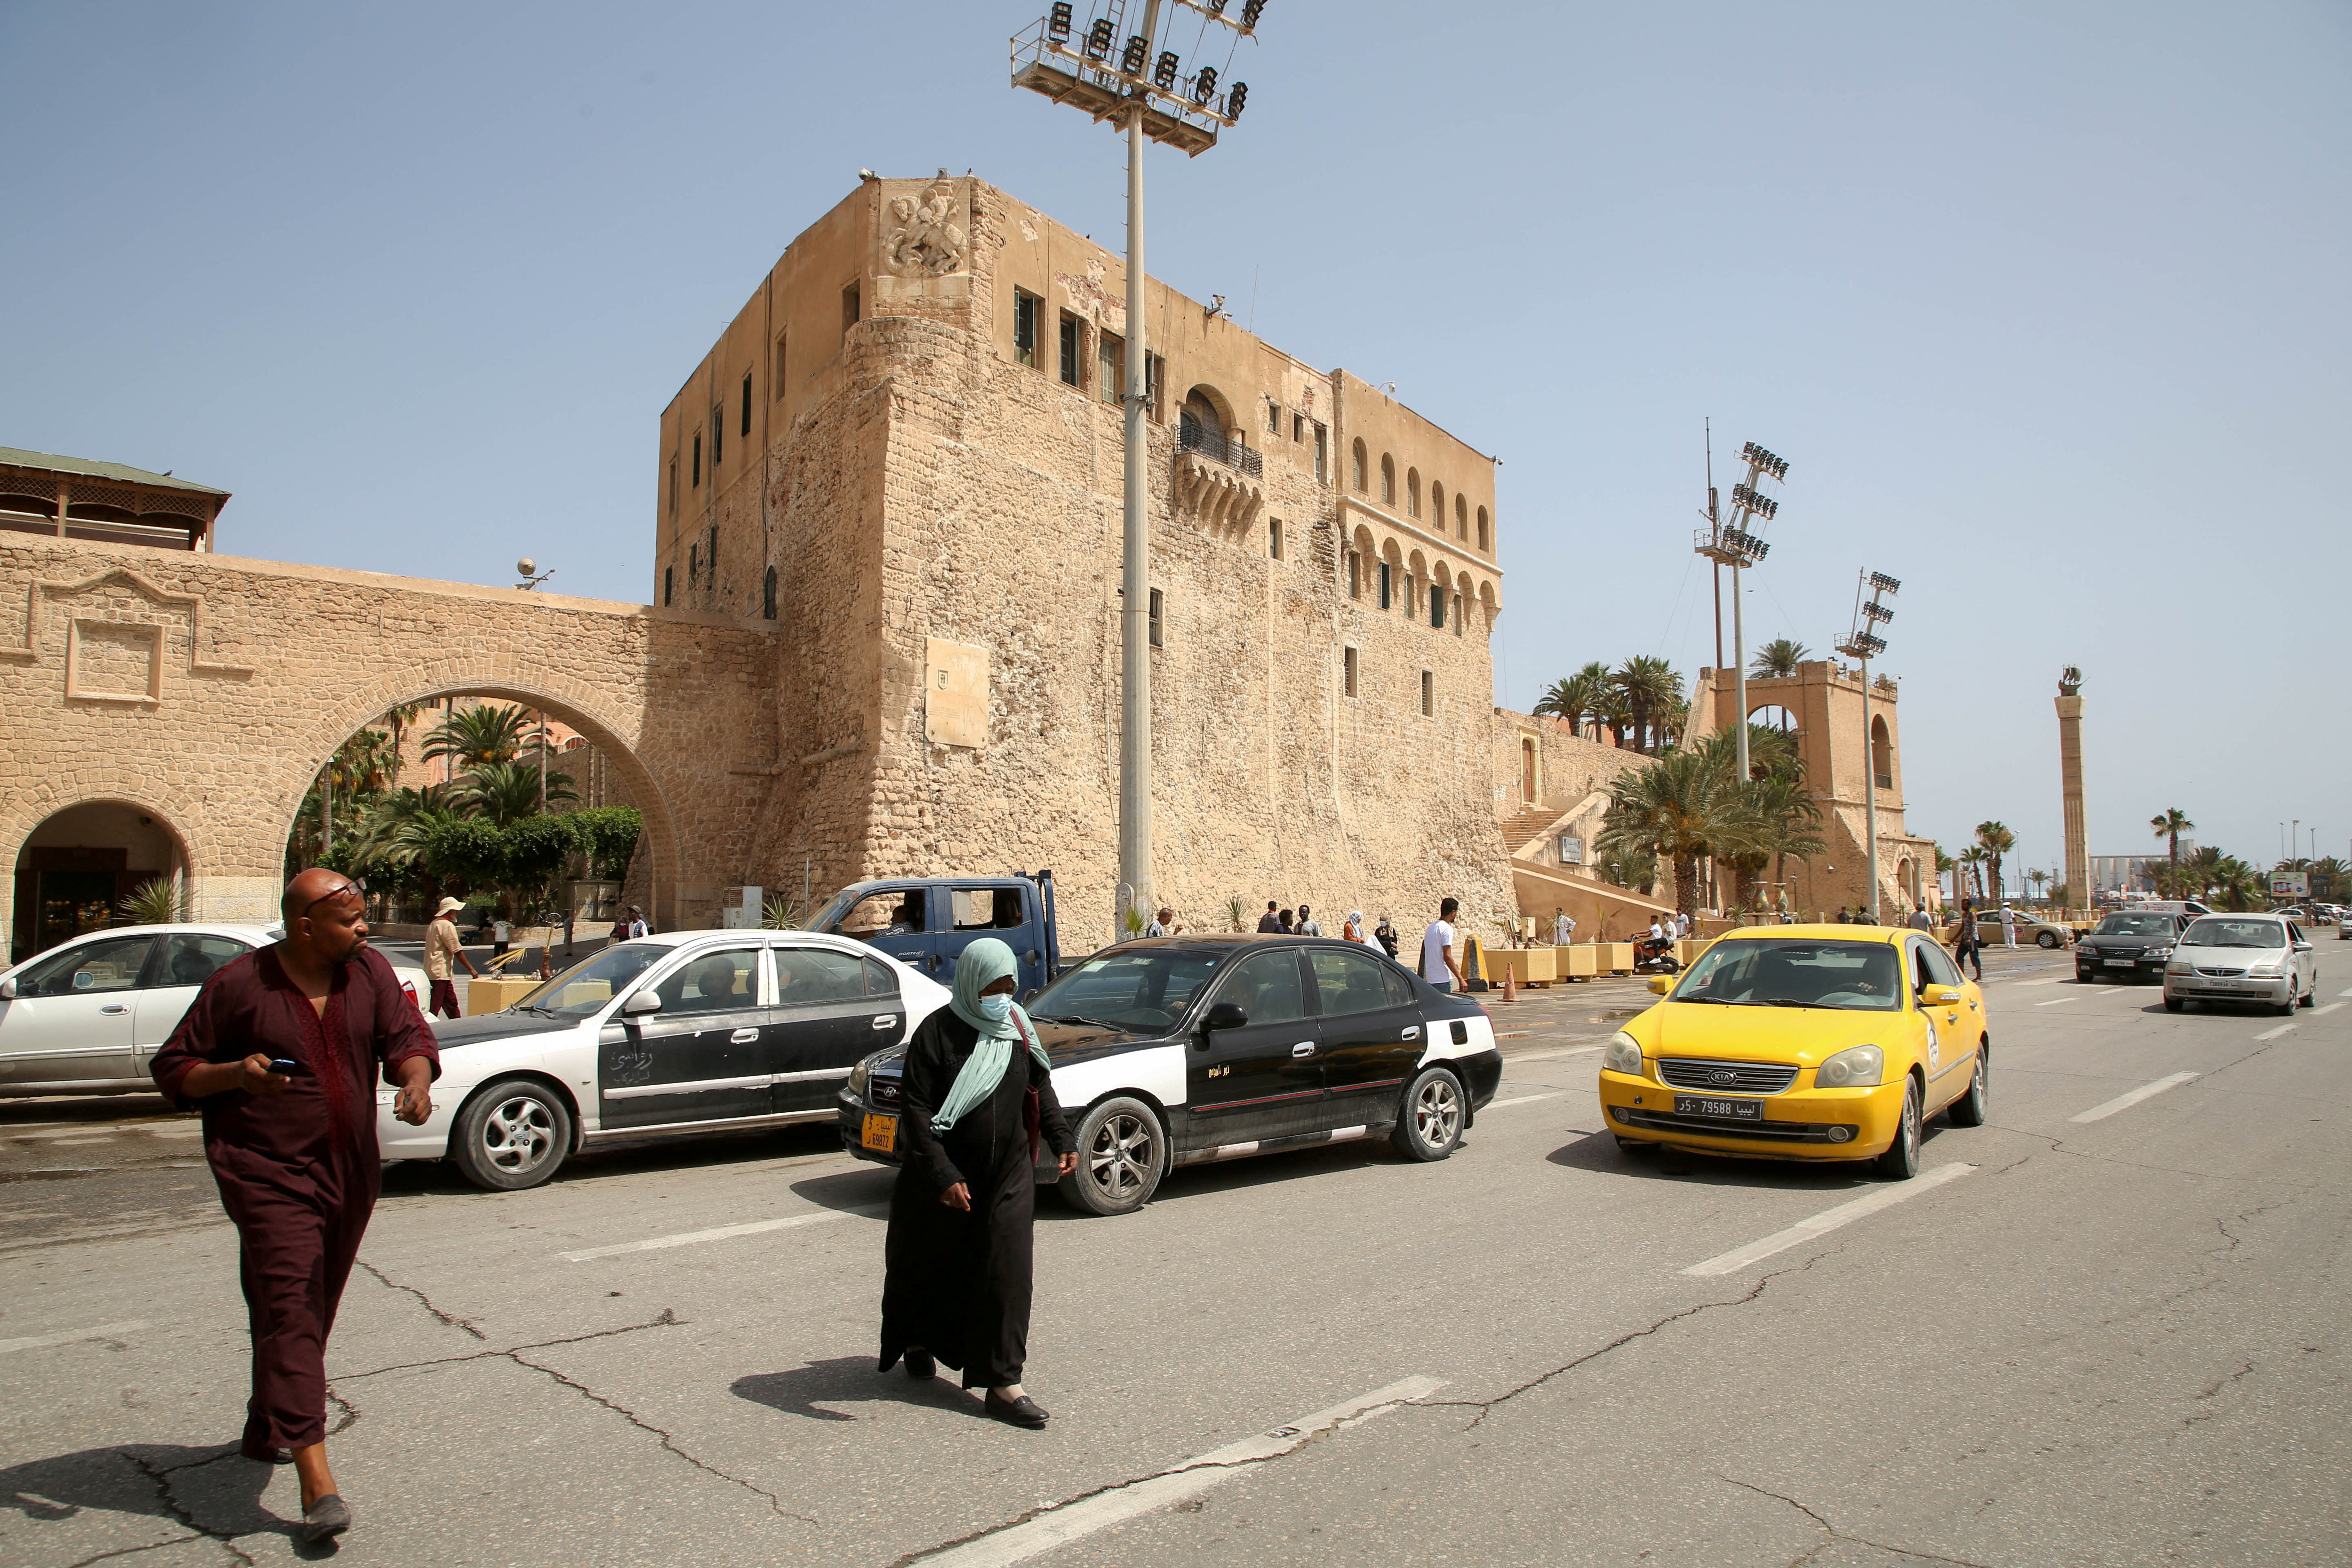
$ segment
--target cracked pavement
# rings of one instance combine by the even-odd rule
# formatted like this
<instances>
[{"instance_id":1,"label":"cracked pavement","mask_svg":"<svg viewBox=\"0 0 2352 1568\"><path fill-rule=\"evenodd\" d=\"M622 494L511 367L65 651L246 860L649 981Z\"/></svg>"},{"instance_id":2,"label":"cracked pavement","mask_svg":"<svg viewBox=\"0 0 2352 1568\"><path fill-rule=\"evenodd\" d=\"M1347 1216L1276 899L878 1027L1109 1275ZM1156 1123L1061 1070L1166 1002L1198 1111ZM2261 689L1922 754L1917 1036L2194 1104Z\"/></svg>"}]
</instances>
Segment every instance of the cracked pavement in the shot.
<instances>
[{"instance_id":1,"label":"cracked pavement","mask_svg":"<svg viewBox=\"0 0 2352 1568\"><path fill-rule=\"evenodd\" d=\"M1097 1222L1041 1203L1030 1387L1056 1417L1043 1434L997 1426L950 1384L872 1371L883 1226L866 1217L571 1264L565 1251L883 1200L888 1174L841 1157L824 1130L635 1145L593 1153L535 1193L481 1194L430 1166L394 1170L331 1345L334 1467L358 1522L335 1556L414 1563L907 1563L1128 1492L1175 1499L1026 1559L1047 1568L1197 1563L2062 1564L2345 1562L2352 1426L2342 1283L2352 1246L2352 1010L2257 1046L2258 1015L2162 1014L2152 991L2042 1010L1994 984L1995 1118L1979 1130L1933 1126L1925 1163L1969 1162L1979 1173L1719 1279L1678 1271L1879 1187L1845 1168L1627 1160L1597 1128L1591 1055L1631 987L1555 989L1494 1010L1513 1057L1501 1097L1542 1096L1483 1118L1455 1159L1413 1167L1361 1144L1181 1172L1142 1215ZM0 1560L31 1563L269 1564L317 1556L293 1541L294 1477L233 1454L247 1377L234 1241L187 1147L135 1129L50 1152L35 1128L171 1119L122 1102L0 1109L0 1339L109 1325L110 1332L8 1352L11 1421L0 1444ZM1416 1376L1442 1388L1308 1433L1284 1425ZM2184 1069L2205 1076L2095 1124L2066 1119L2139 1084ZM2048 978L2046 956L1994 954L1992 976ZM2324 995L2352 983L2352 962L2322 946Z\"/></svg>"}]
</instances>

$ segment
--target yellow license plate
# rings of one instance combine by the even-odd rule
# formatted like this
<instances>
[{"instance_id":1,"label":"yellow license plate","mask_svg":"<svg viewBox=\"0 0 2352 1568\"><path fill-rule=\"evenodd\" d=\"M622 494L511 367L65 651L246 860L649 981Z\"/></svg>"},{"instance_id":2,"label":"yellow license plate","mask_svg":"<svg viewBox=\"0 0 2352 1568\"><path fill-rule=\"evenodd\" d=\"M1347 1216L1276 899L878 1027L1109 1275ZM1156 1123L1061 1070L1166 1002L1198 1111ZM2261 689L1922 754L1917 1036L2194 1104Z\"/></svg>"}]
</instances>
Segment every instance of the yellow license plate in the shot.
<instances>
[{"instance_id":1,"label":"yellow license plate","mask_svg":"<svg viewBox=\"0 0 2352 1568\"><path fill-rule=\"evenodd\" d=\"M869 1114L864 1116L861 1136L862 1145L866 1148L883 1152L894 1152L896 1129L898 1119L895 1115Z\"/></svg>"}]
</instances>

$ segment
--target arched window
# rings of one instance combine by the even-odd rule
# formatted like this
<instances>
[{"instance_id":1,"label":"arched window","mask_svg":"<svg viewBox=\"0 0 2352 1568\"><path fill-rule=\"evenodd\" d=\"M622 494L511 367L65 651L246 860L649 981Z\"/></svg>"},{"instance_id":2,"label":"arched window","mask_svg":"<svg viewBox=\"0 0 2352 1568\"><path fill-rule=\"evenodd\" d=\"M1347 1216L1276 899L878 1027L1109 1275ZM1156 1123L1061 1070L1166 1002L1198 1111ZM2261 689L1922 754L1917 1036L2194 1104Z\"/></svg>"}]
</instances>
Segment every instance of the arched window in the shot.
<instances>
[{"instance_id":1,"label":"arched window","mask_svg":"<svg viewBox=\"0 0 2352 1568\"><path fill-rule=\"evenodd\" d=\"M1489 552L1491 548L1489 516L1486 509L1482 506L1477 509L1476 518L1477 525L1476 548L1482 552Z\"/></svg>"},{"instance_id":2,"label":"arched window","mask_svg":"<svg viewBox=\"0 0 2352 1568\"><path fill-rule=\"evenodd\" d=\"M1455 524L1457 538L1465 539L1468 538L1468 523L1465 499L1457 493L1454 503L1455 514Z\"/></svg>"},{"instance_id":3,"label":"arched window","mask_svg":"<svg viewBox=\"0 0 2352 1568\"><path fill-rule=\"evenodd\" d=\"M1384 453L1381 462L1381 500L1385 505L1393 505L1395 500L1396 479L1395 468L1392 458Z\"/></svg>"},{"instance_id":4,"label":"arched window","mask_svg":"<svg viewBox=\"0 0 2352 1568\"><path fill-rule=\"evenodd\" d=\"M1442 484L1433 479L1430 488L1432 519L1441 531L1444 525L1445 514L1445 498Z\"/></svg>"},{"instance_id":5,"label":"arched window","mask_svg":"<svg viewBox=\"0 0 2352 1568\"><path fill-rule=\"evenodd\" d=\"M1352 450L1352 474L1353 487L1360 494L1368 490L1367 448L1360 438L1354 441Z\"/></svg>"},{"instance_id":6,"label":"arched window","mask_svg":"<svg viewBox=\"0 0 2352 1568\"><path fill-rule=\"evenodd\" d=\"M1421 501L1421 479L1416 468L1409 468L1407 474L1407 503L1410 515L1417 519L1422 515Z\"/></svg>"},{"instance_id":7,"label":"arched window","mask_svg":"<svg viewBox=\"0 0 2352 1568\"><path fill-rule=\"evenodd\" d=\"M1874 718L1871 728L1872 769L1876 788L1893 789L1891 734L1885 720L1883 716Z\"/></svg>"},{"instance_id":8,"label":"arched window","mask_svg":"<svg viewBox=\"0 0 2352 1568\"><path fill-rule=\"evenodd\" d=\"M765 569L763 584L763 618L773 620L777 618L777 568L772 564Z\"/></svg>"}]
</instances>

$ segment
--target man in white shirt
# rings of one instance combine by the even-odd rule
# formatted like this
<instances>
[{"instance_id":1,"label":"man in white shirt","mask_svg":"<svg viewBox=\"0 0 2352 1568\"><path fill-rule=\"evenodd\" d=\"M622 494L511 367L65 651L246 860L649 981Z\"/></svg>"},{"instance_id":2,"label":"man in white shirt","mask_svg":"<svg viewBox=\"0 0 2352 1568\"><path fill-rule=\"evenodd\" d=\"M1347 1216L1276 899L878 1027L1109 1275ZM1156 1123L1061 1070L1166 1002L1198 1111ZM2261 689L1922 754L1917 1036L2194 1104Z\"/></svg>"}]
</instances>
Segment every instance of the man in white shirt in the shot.
<instances>
[{"instance_id":1,"label":"man in white shirt","mask_svg":"<svg viewBox=\"0 0 2352 1568\"><path fill-rule=\"evenodd\" d=\"M2004 947L2013 950L2017 945L2014 910L2004 903L2000 911L2000 921L2003 936Z\"/></svg>"},{"instance_id":2,"label":"man in white shirt","mask_svg":"<svg viewBox=\"0 0 2352 1568\"><path fill-rule=\"evenodd\" d=\"M1573 919L1566 914L1564 908L1556 906L1553 938L1555 946L1570 946L1576 925Z\"/></svg>"},{"instance_id":3,"label":"man in white shirt","mask_svg":"<svg viewBox=\"0 0 2352 1568\"><path fill-rule=\"evenodd\" d=\"M1688 913L1678 911L1676 917L1677 936L1682 939L1688 939L1692 930L1692 921Z\"/></svg>"},{"instance_id":4,"label":"man in white shirt","mask_svg":"<svg viewBox=\"0 0 2352 1568\"><path fill-rule=\"evenodd\" d=\"M1649 938L1654 943L1664 941L1664 932L1659 919L1654 913L1649 927Z\"/></svg>"},{"instance_id":5,"label":"man in white shirt","mask_svg":"<svg viewBox=\"0 0 2352 1568\"><path fill-rule=\"evenodd\" d=\"M1440 992L1450 992L1457 988L1466 989L1466 982L1453 949L1455 934L1452 922L1459 908L1458 900L1449 897L1442 901L1439 919L1426 929L1423 938L1420 973L1426 982Z\"/></svg>"}]
</instances>

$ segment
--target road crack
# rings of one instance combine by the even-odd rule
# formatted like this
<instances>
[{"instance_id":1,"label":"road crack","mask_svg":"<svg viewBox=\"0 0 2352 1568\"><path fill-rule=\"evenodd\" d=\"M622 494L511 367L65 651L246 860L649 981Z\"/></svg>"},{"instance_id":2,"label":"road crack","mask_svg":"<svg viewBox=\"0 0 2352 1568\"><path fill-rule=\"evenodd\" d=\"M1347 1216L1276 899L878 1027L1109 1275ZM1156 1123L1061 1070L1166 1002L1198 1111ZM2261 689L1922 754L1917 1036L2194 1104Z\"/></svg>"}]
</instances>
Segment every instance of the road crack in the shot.
<instances>
[{"instance_id":1,"label":"road crack","mask_svg":"<svg viewBox=\"0 0 2352 1568\"><path fill-rule=\"evenodd\" d=\"M116 1450L149 1478L155 1487L157 1499L167 1515L193 1533L184 1540L202 1538L215 1542L234 1559L250 1568L257 1561L236 1544L236 1536L209 1529L174 1495L169 1477L176 1471L216 1461L210 1459L168 1468L155 1466L136 1454ZM153 1549L143 1547L99 1554L83 1562L88 1563ZM153 1543L158 1546L178 1543L169 1542Z\"/></svg>"},{"instance_id":2,"label":"road crack","mask_svg":"<svg viewBox=\"0 0 2352 1568\"><path fill-rule=\"evenodd\" d=\"M1842 1542L1867 1546L1878 1551L1934 1563L1952 1564L1957 1568L1990 1568L1989 1564L1937 1554L1914 1547L1895 1545L1841 1531L1820 1512L1790 1496L1718 1473L1718 1479L1731 1485L1782 1502L1801 1512L1823 1532L1823 1540L1812 1549L1792 1561L1787 1568L1802 1568L1832 1545Z\"/></svg>"},{"instance_id":3,"label":"road crack","mask_svg":"<svg viewBox=\"0 0 2352 1568\"><path fill-rule=\"evenodd\" d=\"M445 1325L459 1328L478 1341L486 1341L488 1336L471 1321L442 1310L417 1288L393 1280L380 1269L362 1259L357 1261L359 1266L387 1288L411 1295L434 1317Z\"/></svg>"}]
</instances>

